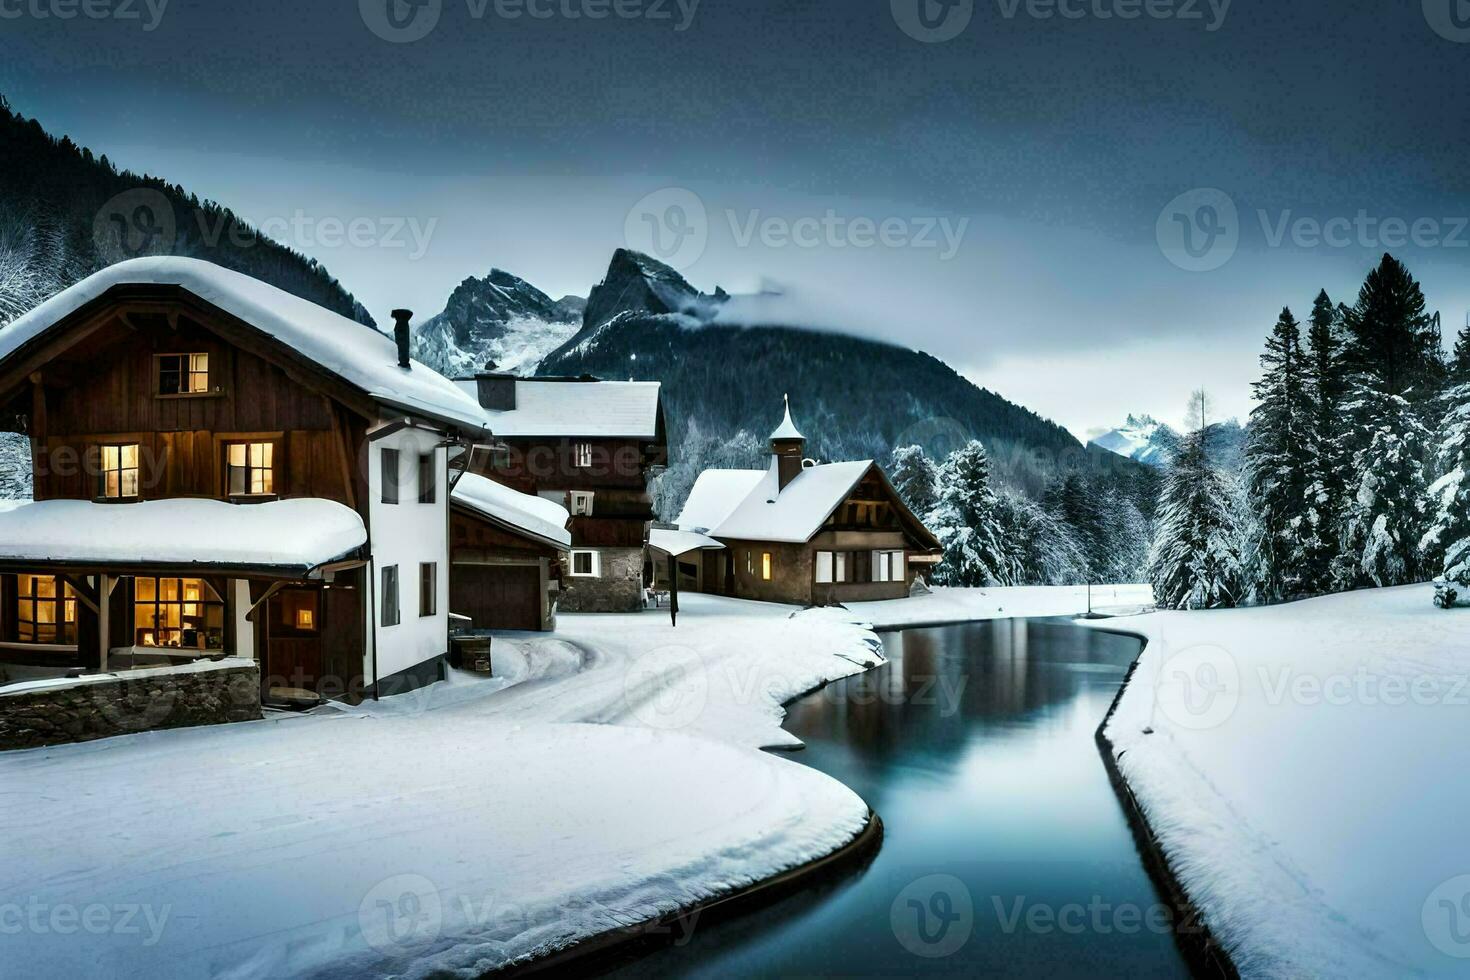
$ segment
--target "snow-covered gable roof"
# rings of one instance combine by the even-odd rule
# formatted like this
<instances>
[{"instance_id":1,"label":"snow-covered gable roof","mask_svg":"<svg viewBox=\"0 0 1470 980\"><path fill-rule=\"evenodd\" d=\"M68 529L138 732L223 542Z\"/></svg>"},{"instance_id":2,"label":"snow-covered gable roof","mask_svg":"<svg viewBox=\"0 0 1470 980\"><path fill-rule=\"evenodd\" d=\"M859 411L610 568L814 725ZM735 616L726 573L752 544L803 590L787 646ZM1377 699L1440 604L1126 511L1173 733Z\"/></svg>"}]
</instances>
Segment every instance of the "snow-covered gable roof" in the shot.
<instances>
[{"instance_id":1,"label":"snow-covered gable roof","mask_svg":"<svg viewBox=\"0 0 1470 980\"><path fill-rule=\"evenodd\" d=\"M107 566L257 568L304 573L352 554L368 541L361 515L341 503L318 498L292 499L245 505L198 498L177 498L129 504L100 503L81 500L47 500L0 510L0 561Z\"/></svg>"},{"instance_id":2,"label":"snow-covered gable roof","mask_svg":"<svg viewBox=\"0 0 1470 980\"><path fill-rule=\"evenodd\" d=\"M570 518L569 512L562 506L550 500L518 492L479 475L467 473L460 477L453 490L453 502L468 508L516 531L520 531L566 550L571 547L571 535L566 526Z\"/></svg>"},{"instance_id":3,"label":"snow-covered gable roof","mask_svg":"<svg viewBox=\"0 0 1470 980\"><path fill-rule=\"evenodd\" d=\"M803 543L814 537L828 517L844 501L873 466L872 460L808 466L778 493L778 475L775 460L767 470L710 470L700 475L678 522L684 530L704 529L710 536L718 538Z\"/></svg>"},{"instance_id":4,"label":"snow-covered gable roof","mask_svg":"<svg viewBox=\"0 0 1470 980\"><path fill-rule=\"evenodd\" d=\"M132 259L108 267L67 288L0 331L0 360L6 357L114 287L133 285L177 286L276 339L387 406L478 430L486 424L477 400L468 397L448 379L416 361L410 369L399 368L394 338L258 280L199 259L169 256Z\"/></svg>"},{"instance_id":5,"label":"snow-covered gable roof","mask_svg":"<svg viewBox=\"0 0 1470 980\"><path fill-rule=\"evenodd\" d=\"M717 527L750 495L765 475L765 470L708 469L699 475L676 522L681 529L700 532L708 532Z\"/></svg>"},{"instance_id":6,"label":"snow-covered gable roof","mask_svg":"<svg viewBox=\"0 0 1470 980\"><path fill-rule=\"evenodd\" d=\"M509 410L480 409L495 437L573 437L654 439L658 436L660 382L568 381L517 379L515 383L516 408ZM478 382L473 379L458 379L454 384L478 405Z\"/></svg>"},{"instance_id":7,"label":"snow-covered gable roof","mask_svg":"<svg viewBox=\"0 0 1470 980\"><path fill-rule=\"evenodd\" d=\"M774 460L755 488L718 527L711 530L713 536L724 538L803 543L811 539L830 515L846 498L874 465L872 460L818 465L804 468L779 494L777 468Z\"/></svg>"}]
</instances>

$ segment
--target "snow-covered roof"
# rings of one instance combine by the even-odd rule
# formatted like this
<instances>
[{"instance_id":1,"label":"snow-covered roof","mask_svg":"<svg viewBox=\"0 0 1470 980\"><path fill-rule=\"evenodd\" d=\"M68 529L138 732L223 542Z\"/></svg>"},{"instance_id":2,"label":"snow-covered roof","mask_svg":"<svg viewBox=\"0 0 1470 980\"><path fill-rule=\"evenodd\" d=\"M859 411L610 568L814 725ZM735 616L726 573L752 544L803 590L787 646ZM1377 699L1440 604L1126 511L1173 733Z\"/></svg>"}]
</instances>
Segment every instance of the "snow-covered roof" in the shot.
<instances>
[{"instance_id":1,"label":"snow-covered roof","mask_svg":"<svg viewBox=\"0 0 1470 980\"><path fill-rule=\"evenodd\" d=\"M588 437L654 439L658 433L660 382L570 381L515 379L515 409L500 411L482 408L481 412L495 437ZM478 382L474 379L459 379L454 384L478 405Z\"/></svg>"},{"instance_id":2,"label":"snow-covered roof","mask_svg":"<svg viewBox=\"0 0 1470 980\"><path fill-rule=\"evenodd\" d=\"M450 380L416 361L410 370L399 367L395 339L261 281L199 259L169 256L138 258L112 265L78 282L0 330L0 360L9 355L91 301L115 287L129 285L163 285L180 287L269 335L386 405L478 430L486 423L476 398L467 397Z\"/></svg>"},{"instance_id":3,"label":"snow-covered roof","mask_svg":"<svg viewBox=\"0 0 1470 980\"><path fill-rule=\"evenodd\" d=\"M766 473L761 470L708 469L699 475L676 522L681 529L705 532L717 527L750 495Z\"/></svg>"},{"instance_id":4,"label":"snow-covered roof","mask_svg":"<svg viewBox=\"0 0 1470 980\"><path fill-rule=\"evenodd\" d=\"M459 478L452 495L453 501L515 531L525 533L565 550L571 547L571 535L566 526L571 516L563 506L551 500L518 492L479 475L468 473Z\"/></svg>"},{"instance_id":5,"label":"snow-covered roof","mask_svg":"<svg viewBox=\"0 0 1470 980\"><path fill-rule=\"evenodd\" d=\"M717 537L800 543L810 540L837 506L849 495L873 465L873 461L843 462L806 467L780 493L775 459L755 488L718 527L710 531Z\"/></svg>"},{"instance_id":6,"label":"snow-covered roof","mask_svg":"<svg viewBox=\"0 0 1470 980\"><path fill-rule=\"evenodd\" d=\"M835 508L841 504L874 465L872 460L828 464L806 467L780 492L775 458L766 471L711 470L700 475L678 524L689 531L703 526L709 535L721 538L804 543L812 538ZM744 495L735 496L742 485L748 488ZM702 522L718 516L712 525ZM687 520L693 505L693 519Z\"/></svg>"},{"instance_id":7,"label":"snow-covered roof","mask_svg":"<svg viewBox=\"0 0 1470 980\"><path fill-rule=\"evenodd\" d=\"M200 498L178 498L129 504L116 504L77 500L40 500L0 512L0 561L57 564L173 567L182 570L195 565L230 568L256 568L306 572L350 555L368 542L366 530L359 513L335 501L317 498L290 499L256 504L236 504Z\"/></svg>"},{"instance_id":8,"label":"snow-covered roof","mask_svg":"<svg viewBox=\"0 0 1470 980\"><path fill-rule=\"evenodd\" d=\"M649 533L649 544L651 548L676 558L699 550L723 550L725 545L703 534L692 531L654 528Z\"/></svg>"},{"instance_id":9,"label":"snow-covered roof","mask_svg":"<svg viewBox=\"0 0 1470 980\"><path fill-rule=\"evenodd\" d=\"M769 437L770 441L793 440L801 440L805 438L797 428L792 419L789 399L789 395L785 400L785 413L783 421L777 429L773 431Z\"/></svg>"}]
</instances>

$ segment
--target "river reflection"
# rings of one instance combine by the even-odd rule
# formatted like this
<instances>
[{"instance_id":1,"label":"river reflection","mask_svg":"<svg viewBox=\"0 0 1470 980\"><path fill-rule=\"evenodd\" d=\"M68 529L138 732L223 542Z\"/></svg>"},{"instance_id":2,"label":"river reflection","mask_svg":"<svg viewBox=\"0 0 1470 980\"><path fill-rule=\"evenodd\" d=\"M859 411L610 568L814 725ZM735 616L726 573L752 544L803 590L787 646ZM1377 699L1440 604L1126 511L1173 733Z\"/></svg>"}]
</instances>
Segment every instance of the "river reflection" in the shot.
<instances>
[{"instance_id":1,"label":"river reflection","mask_svg":"<svg viewBox=\"0 0 1470 980\"><path fill-rule=\"evenodd\" d=\"M696 928L689 946L658 951L622 968L623 976L923 975L952 976L1172 977L1189 975L1169 932L1170 915L1146 876L1094 742L1094 734L1140 646L1135 640L1084 630L1056 621L1003 621L885 634L886 667L832 685L791 705L786 727L808 745L790 758L839 778L882 816L886 832L882 850L865 870L732 920Z\"/></svg>"}]
</instances>

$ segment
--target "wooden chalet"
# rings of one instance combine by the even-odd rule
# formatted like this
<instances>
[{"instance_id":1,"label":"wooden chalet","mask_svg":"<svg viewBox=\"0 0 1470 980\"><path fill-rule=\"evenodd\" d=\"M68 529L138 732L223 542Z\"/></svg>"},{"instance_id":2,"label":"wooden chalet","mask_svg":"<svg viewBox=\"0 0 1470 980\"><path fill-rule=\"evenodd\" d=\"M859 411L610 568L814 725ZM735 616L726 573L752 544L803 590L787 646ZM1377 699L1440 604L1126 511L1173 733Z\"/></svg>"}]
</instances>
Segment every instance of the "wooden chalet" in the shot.
<instances>
[{"instance_id":1,"label":"wooden chalet","mask_svg":"<svg viewBox=\"0 0 1470 980\"><path fill-rule=\"evenodd\" d=\"M668 461L667 436L658 382L611 382L588 378L521 378L491 371L455 382L480 405L496 444L476 447L470 471L518 491L552 501L569 511L571 540L556 601L560 610L576 612L628 612L643 609L647 538L654 516L648 478ZM466 565L458 536L451 564L457 576ZM473 574L508 576L514 572Z\"/></svg>"},{"instance_id":2,"label":"wooden chalet","mask_svg":"<svg viewBox=\"0 0 1470 980\"><path fill-rule=\"evenodd\" d=\"M675 561L679 589L789 604L812 605L908 597L914 580L942 556L941 544L900 499L880 467L871 461L818 464L805 458L805 439L793 423L788 403L783 421L770 437L772 459L765 470L709 470L700 475L678 521L678 530L655 530L652 542ZM666 563L655 564L661 581L671 585Z\"/></svg>"},{"instance_id":3,"label":"wooden chalet","mask_svg":"<svg viewBox=\"0 0 1470 980\"><path fill-rule=\"evenodd\" d=\"M257 661L266 698L349 697L399 690L439 677L448 638L451 459L467 459L463 446L487 441L481 408L448 380L408 358L409 313L397 310L392 338L251 278L197 260L169 257L126 261L91 276L0 331L0 410L9 430L27 434L33 447L34 501L0 512L0 660L46 670L114 671L231 656Z\"/></svg>"}]
</instances>

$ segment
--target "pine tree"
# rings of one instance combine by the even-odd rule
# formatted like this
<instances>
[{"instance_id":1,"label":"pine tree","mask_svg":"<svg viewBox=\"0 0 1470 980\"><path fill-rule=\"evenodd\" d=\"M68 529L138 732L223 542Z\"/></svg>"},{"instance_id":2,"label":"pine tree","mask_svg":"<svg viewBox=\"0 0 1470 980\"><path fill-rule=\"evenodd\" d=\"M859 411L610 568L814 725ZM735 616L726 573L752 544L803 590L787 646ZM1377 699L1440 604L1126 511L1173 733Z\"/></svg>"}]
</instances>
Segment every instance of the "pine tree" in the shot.
<instances>
[{"instance_id":1,"label":"pine tree","mask_svg":"<svg viewBox=\"0 0 1470 980\"><path fill-rule=\"evenodd\" d=\"M1369 274L1353 307L1347 311L1344 320L1347 337L1344 358L1349 374L1368 375L1380 382L1375 387L1391 395L1404 396L1415 402L1434 395L1442 368L1439 334L1433 317L1426 313L1426 303L1420 286L1404 265L1386 253L1379 266Z\"/></svg>"},{"instance_id":2,"label":"pine tree","mask_svg":"<svg viewBox=\"0 0 1470 980\"><path fill-rule=\"evenodd\" d=\"M1305 589L1306 538L1309 533L1307 494L1310 464L1309 426L1312 414L1308 400L1300 328L1290 309L1283 310L1260 358L1265 374L1253 387L1259 406L1253 411L1246 454L1249 493L1260 524L1259 559L1261 588L1268 599L1278 600L1300 594Z\"/></svg>"},{"instance_id":3,"label":"pine tree","mask_svg":"<svg viewBox=\"0 0 1470 980\"><path fill-rule=\"evenodd\" d=\"M1429 488L1425 508L1429 521L1429 528L1418 544L1427 561L1434 561L1446 582L1458 587L1457 591L1463 596L1470 590L1470 381L1449 390L1445 397L1446 410L1439 434L1437 461L1442 476Z\"/></svg>"},{"instance_id":4,"label":"pine tree","mask_svg":"<svg viewBox=\"0 0 1470 980\"><path fill-rule=\"evenodd\" d=\"M1228 477L1209 463L1208 402L1204 392L1197 392L1191 407L1191 430L1181 438L1166 479L1158 511L1157 528L1148 569L1159 607L1177 609L1234 607L1247 597L1235 491Z\"/></svg>"},{"instance_id":5,"label":"pine tree","mask_svg":"<svg viewBox=\"0 0 1470 980\"><path fill-rule=\"evenodd\" d=\"M1302 533L1301 590L1304 594L1320 594L1333 588L1332 565L1339 552L1351 462L1346 452L1344 406L1347 387L1339 333L1340 312L1323 290L1315 301L1308 335L1309 349L1306 359L1306 389L1310 404L1310 417L1306 437L1309 448L1305 525Z\"/></svg>"},{"instance_id":6,"label":"pine tree","mask_svg":"<svg viewBox=\"0 0 1470 980\"><path fill-rule=\"evenodd\" d=\"M1010 583L1010 569L1003 544L1003 534L997 519L998 500L991 485L990 464L985 448L978 440L951 453L939 471L938 503L927 522L944 547L944 556L935 571L935 582L940 585L973 587Z\"/></svg>"},{"instance_id":7,"label":"pine tree","mask_svg":"<svg viewBox=\"0 0 1470 980\"><path fill-rule=\"evenodd\" d=\"M1458 335L1448 368L1449 376L1452 386L1458 386L1470 384L1470 320L1467 320L1467 325Z\"/></svg>"},{"instance_id":8,"label":"pine tree","mask_svg":"<svg viewBox=\"0 0 1470 980\"><path fill-rule=\"evenodd\" d=\"M892 466L890 474L891 482L901 498L915 514L924 515L932 511L937 503L936 488L938 468L919 445L894 448Z\"/></svg>"},{"instance_id":9,"label":"pine tree","mask_svg":"<svg viewBox=\"0 0 1470 980\"><path fill-rule=\"evenodd\" d=\"M1365 419L1372 432L1367 447L1358 453L1353 466L1357 475L1336 569L1337 584L1341 588L1403 585L1417 580L1423 565L1418 547L1427 529L1425 504L1428 488L1423 465L1428 434L1415 409L1404 397L1360 384L1355 403L1349 406L1355 417Z\"/></svg>"},{"instance_id":10,"label":"pine tree","mask_svg":"<svg viewBox=\"0 0 1470 980\"><path fill-rule=\"evenodd\" d=\"M1087 579L1087 558L1069 527L1057 517L1039 504L1016 491L1003 489L998 492L996 518L1006 562L1008 583L1019 585L1061 585L1080 584Z\"/></svg>"}]
</instances>

